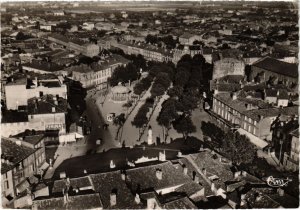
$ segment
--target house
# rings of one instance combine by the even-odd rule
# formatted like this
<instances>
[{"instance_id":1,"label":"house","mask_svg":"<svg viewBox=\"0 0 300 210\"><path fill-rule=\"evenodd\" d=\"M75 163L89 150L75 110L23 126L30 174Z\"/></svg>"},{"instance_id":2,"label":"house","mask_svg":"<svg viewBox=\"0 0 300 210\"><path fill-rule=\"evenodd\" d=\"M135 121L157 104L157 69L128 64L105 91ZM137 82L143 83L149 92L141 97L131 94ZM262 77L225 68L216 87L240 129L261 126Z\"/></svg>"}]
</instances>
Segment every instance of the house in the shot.
<instances>
[{"instance_id":1,"label":"house","mask_svg":"<svg viewBox=\"0 0 300 210\"><path fill-rule=\"evenodd\" d=\"M279 89L271 88L269 89L265 89L264 91L265 95L264 97L266 102L277 105L277 107L284 107L288 106L289 101L289 97L288 92L286 89Z\"/></svg>"},{"instance_id":2,"label":"house","mask_svg":"<svg viewBox=\"0 0 300 210\"><path fill-rule=\"evenodd\" d=\"M23 70L40 74L57 74L59 75L61 70L63 69L63 66L62 66L50 61L50 62L39 60L34 59L30 61L32 62L26 63L25 62L22 66Z\"/></svg>"},{"instance_id":3,"label":"house","mask_svg":"<svg viewBox=\"0 0 300 210\"><path fill-rule=\"evenodd\" d=\"M65 70L65 71L72 72L72 78L73 80L81 82L81 83L85 89L86 88L96 87L101 89L107 87L107 82L108 78L112 75L113 71L119 66L126 66L129 62L128 60L119 55L113 55L103 60L99 61L99 63L95 63L90 66L88 66L84 64L77 66L72 66L66 69Z\"/></svg>"},{"instance_id":4,"label":"house","mask_svg":"<svg viewBox=\"0 0 300 210\"><path fill-rule=\"evenodd\" d=\"M289 133L292 137L290 151L284 153L283 164L287 169L295 171L299 170L299 128L296 129Z\"/></svg>"},{"instance_id":5,"label":"house","mask_svg":"<svg viewBox=\"0 0 300 210\"><path fill-rule=\"evenodd\" d=\"M7 110L4 112L2 112L1 132L2 136L8 137L8 136L17 134L25 131L26 130L40 130L57 131L61 134L64 134L66 131L66 116L68 105L66 99L57 96L51 95L44 95L44 96L28 99L28 105L22 110Z\"/></svg>"},{"instance_id":6,"label":"house","mask_svg":"<svg viewBox=\"0 0 300 210\"><path fill-rule=\"evenodd\" d=\"M90 22L85 22L84 24L83 22L82 29L90 31L94 29L95 25L94 23Z\"/></svg>"},{"instance_id":7,"label":"house","mask_svg":"<svg viewBox=\"0 0 300 210\"><path fill-rule=\"evenodd\" d=\"M253 143L260 147L264 147L268 144L264 141L270 141L272 137L271 125L278 115L285 116L288 118L291 116L298 116L298 106L277 108L274 108L269 104L265 102L260 99L240 97L239 98L237 93L218 93L213 96L213 111L217 116L218 121L223 125L225 125L228 127L233 127L236 125L240 125L238 131L243 134L247 135Z\"/></svg>"},{"instance_id":8,"label":"house","mask_svg":"<svg viewBox=\"0 0 300 210\"><path fill-rule=\"evenodd\" d=\"M42 30L51 31L52 29L52 25L40 25L40 30Z\"/></svg>"},{"instance_id":9,"label":"house","mask_svg":"<svg viewBox=\"0 0 300 210\"><path fill-rule=\"evenodd\" d=\"M192 34L186 33L182 35L179 38L179 40L180 44L187 45L192 45L195 40L200 40L200 36Z\"/></svg>"},{"instance_id":10,"label":"house","mask_svg":"<svg viewBox=\"0 0 300 210\"><path fill-rule=\"evenodd\" d=\"M78 39L74 39L70 40L66 37L62 35L56 34L50 34L52 35L48 36L48 40L49 40L57 44L59 44L65 47L70 50L74 51L78 54L83 54L83 55L91 57L96 56L99 54L99 46L95 44L82 42L82 41Z\"/></svg>"},{"instance_id":11,"label":"house","mask_svg":"<svg viewBox=\"0 0 300 210\"><path fill-rule=\"evenodd\" d=\"M67 99L67 86L61 80L56 77L58 76L48 74L47 76L36 74L32 74L32 77L28 78L28 76L15 74L4 86L5 94L5 98L6 106L8 110L17 110L21 106L28 106L28 99L45 95L50 94L56 95L65 99Z\"/></svg>"},{"instance_id":12,"label":"house","mask_svg":"<svg viewBox=\"0 0 300 210\"><path fill-rule=\"evenodd\" d=\"M250 80L252 80L256 82L265 82L272 81L274 85L275 84L282 84L286 85L290 87L297 87L298 83L298 68L297 64L288 63L286 62L280 61L276 59L268 57L266 57L254 63L251 67L251 71Z\"/></svg>"},{"instance_id":13,"label":"house","mask_svg":"<svg viewBox=\"0 0 300 210\"><path fill-rule=\"evenodd\" d=\"M160 163L155 162L149 165L139 167L120 171L113 171L87 175L82 177L62 179L54 181L51 192L57 196L53 196L45 197L38 197L33 200L33 209L50 208L55 207L65 209L67 204L75 209L85 208L86 209L109 209L113 208L124 209L143 209L150 208L155 206L160 208L171 207L178 208L182 207L191 208L197 208L190 197L199 198L204 195L204 188L192 180L184 171L180 164L174 164L169 161ZM184 195L173 196L171 192L184 192ZM198 181L205 182L199 176ZM168 174L174 174L174 176L168 176ZM86 196L85 200L81 196Z\"/></svg>"},{"instance_id":14,"label":"house","mask_svg":"<svg viewBox=\"0 0 300 210\"><path fill-rule=\"evenodd\" d=\"M45 154L45 150L44 146L38 144L33 145L33 144L22 140L11 138L1 137L1 175L2 197L2 207L14 207L13 203L12 203L17 196L29 188L30 183L27 180L27 178L33 178L35 174L39 174L39 169L42 167L46 160ZM30 203L27 204L30 205Z\"/></svg>"},{"instance_id":15,"label":"house","mask_svg":"<svg viewBox=\"0 0 300 210\"><path fill-rule=\"evenodd\" d=\"M56 10L58 11L54 11L51 13L55 16L64 16L65 15L64 11L62 11Z\"/></svg>"},{"instance_id":16,"label":"house","mask_svg":"<svg viewBox=\"0 0 300 210\"><path fill-rule=\"evenodd\" d=\"M121 41L123 42L113 43L112 42L112 46L122 49L126 54L132 54L136 55L140 54L143 55L146 60L150 60L154 61L165 62L172 61L173 54L169 50L161 48L148 44L141 43L133 44L129 42Z\"/></svg>"}]
</instances>

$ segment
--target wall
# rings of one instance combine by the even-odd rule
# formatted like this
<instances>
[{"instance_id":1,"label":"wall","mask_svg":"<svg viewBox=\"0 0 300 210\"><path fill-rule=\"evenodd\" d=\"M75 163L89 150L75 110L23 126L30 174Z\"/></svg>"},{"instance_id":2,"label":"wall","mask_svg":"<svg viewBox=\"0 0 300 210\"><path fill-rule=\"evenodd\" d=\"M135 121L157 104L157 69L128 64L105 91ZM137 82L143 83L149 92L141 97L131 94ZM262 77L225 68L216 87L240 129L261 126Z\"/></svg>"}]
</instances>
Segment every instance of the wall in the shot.
<instances>
[{"instance_id":1,"label":"wall","mask_svg":"<svg viewBox=\"0 0 300 210\"><path fill-rule=\"evenodd\" d=\"M18 122L14 123L1 123L1 136L8 137L11 135L15 135L24 131L27 129L31 129L29 122Z\"/></svg>"},{"instance_id":2,"label":"wall","mask_svg":"<svg viewBox=\"0 0 300 210\"><path fill-rule=\"evenodd\" d=\"M213 79L215 79L223 77L227 75L245 75L245 63L241 60L239 60L231 58L227 58L219 60L215 62L214 61L213 75Z\"/></svg>"},{"instance_id":3,"label":"wall","mask_svg":"<svg viewBox=\"0 0 300 210\"><path fill-rule=\"evenodd\" d=\"M5 86L5 90L6 104L8 110L12 109L15 110L21 105L27 105L27 96L26 85L24 84L20 85L9 85Z\"/></svg>"},{"instance_id":4,"label":"wall","mask_svg":"<svg viewBox=\"0 0 300 210\"><path fill-rule=\"evenodd\" d=\"M39 130L43 130L52 129L58 128L62 134L66 132L66 128L65 113L47 113L45 114L40 114L30 115L28 116L31 129Z\"/></svg>"},{"instance_id":5,"label":"wall","mask_svg":"<svg viewBox=\"0 0 300 210\"><path fill-rule=\"evenodd\" d=\"M15 195L13 187L13 181L12 170L9 171L1 175L1 182L2 196L3 196L7 197L5 196L11 195L13 198ZM5 187L5 182L8 182L8 188Z\"/></svg>"}]
</instances>

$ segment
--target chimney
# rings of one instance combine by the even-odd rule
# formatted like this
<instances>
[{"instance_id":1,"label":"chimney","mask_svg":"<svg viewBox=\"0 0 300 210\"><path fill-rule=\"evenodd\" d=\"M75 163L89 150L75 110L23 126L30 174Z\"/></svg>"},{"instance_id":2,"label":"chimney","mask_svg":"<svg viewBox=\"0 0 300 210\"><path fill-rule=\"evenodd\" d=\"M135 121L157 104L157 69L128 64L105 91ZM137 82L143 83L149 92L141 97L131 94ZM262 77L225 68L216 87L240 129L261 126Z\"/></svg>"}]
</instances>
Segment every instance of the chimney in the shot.
<instances>
[{"instance_id":1,"label":"chimney","mask_svg":"<svg viewBox=\"0 0 300 210\"><path fill-rule=\"evenodd\" d=\"M207 173L206 168L203 168L202 171L202 172L205 176Z\"/></svg>"},{"instance_id":2,"label":"chimney","mask_svg":"<svg viewBox=\"0 0 300 210\"><path fill-rule=\"evenodd\" d=\"M124 182L126 179L126 175L125 171L122 171L121 174L121 178Z\"/></svg>"},{"instance_id":3,"label":"chimney","mask_svg":"<svg viewBox=\"0 0 300 210\"><path fill-rule=\"evenodd\" d=\"M244 206L246 203L246 198L245 194L241 194L241 199L240 206Z\"/></svg>"},{"instance_id":4,"label":"chimney","mask_svg":"<svg viewBox=\"0 0 300 210\"><path fill-rule=\"evenodd\" d=\"M136 193L135 200L135 201L138 205L141 201L140 202L140 197L138 193Z\"/></svg>"},{"instance_id":5,"label":"chimney","mask_svg":"<svg viewBox=\"0 0 300 210\"><path fill-rule=\"evenodd\" d=\"M116 193L111 193L110 196L110 205L111 207L116 205L117 201L116 200Z\"/></svg>"},{"instance_id":6,"label":"chimney","mask_svg":"<svg viewBox=\"0 0 300 210\"><path fill-rule=\"evenodd\" d=\"M22 142L19 140L18 139L15 143L20 146L22 145Z\"/></svg>"},{"instance_id":7,"label":"chimney","mask_svg":"<svg viewBox=\"0 0 300 210\"><path fill-rule=\"evenodd\" d=\"M237 98L237 93L235 92L233 93L232 94L232 100L236 100Z\"/></svg>"},{"instance_id":8,"label":"chimney","mask_svg":"<svg viewBox=\"0 0 300 210\"><path fill-rule=\"evenodd\" d=\"M52 107L52 113L55 113L56 112L56 108L54 107Z\"/></svg>"},{"instance_id":9,"label":"chimney","mask_svg":"<svg viewBox=\"0 0 300 210\"><path fill-rule=\"evenodd\" d=\"M280 188L278 188L277 191L279 195L280 196L284 196L284 189Z\"/></svg>"},{"instance_id":10,"label":"chimney","mask_svg":"<svg viewBox=\"0 0 300 210\"><path fill-rule=\"evenodd\" d=\"M277 98L279 96L280 92L278 89L277 94Z\"/></svg>"},{"instance_id":11,"label":"chimney","mask_svg":"<svg viewBox=\"0 0 300 210\"><path fill-rule=\"evenodd\" d=\"M188 168L185 166L183 166L183 171L184 175L187 175L188 171Z\"/></svg>"},{"instance_id":12,"label":"chimney","mask_svg":"<svg viewBox=\"0 0 300 210\"><path fill-rule=\"evenodd\" d=\"M234 173L234 178L238 178L240 176L241 172L239 171L238 171Z\"/></svg>"},{"instance_id":13,"label":"chimney","mask_svg":"<svg viewBox=\"0 0 300 210\"><path fill-rule=\"evenodd\" d=\"M248 109L248 104L246 102L245 107L247 111Z\"/></svg>"},{"instance_id":14,"label":"chimney","mask_svg":"<svg viewBox=\"0 0 300 210\"><path fill-rule=\"evenodd\" d=\"M39 86L38 85L38 80L36 76L35 78L35 87Z\"/></svg>"},{"instance_id":15,"label":"chimney","mask_svg":"<svg viewBox=\"0 0 300 210\"><path fill-rule=\"evenodd\" d=\"M162 173L161 169L156 169L156 175L157 179L161 180L162 178Z\"/></svg>"},{"instance_id":16,"label":"chimney","mask_svg":"<svg viewBox=\"0 0 300 210\"><path fill-rule=\"evenodd\" d=\"M213 182L211 185L211 191L215 191L215 184Z\"/></svg>"},{"instance_id":17,"label":"chimney","mask_svg":"<svg viewBox=\"0 0 300 210\"><path fill-rule=\"evenodd\" d=\"M197 183L199 183L199 177L197 176L194 177L194 182Z\"/></svg>"},{"instance_id":18,"label":"chimney","mask_svg":"<svg viewBox=\"0 0 300 210\"><path fill-rule=\"evenodd\" d=\"M54 103L57 107L58 104L58 100L57 102L56 98L54 98Z\"/></svg>"},{"instance_id":19,"label":"chimney","mask_svg":"<svg viewBox=\"0 0 300 210\"><path fill-rule=\"evenodd\" d=\"M247 172L246 171L242 171L242 176L245 177L247 176Z\"/></svg>"}]
</instances>

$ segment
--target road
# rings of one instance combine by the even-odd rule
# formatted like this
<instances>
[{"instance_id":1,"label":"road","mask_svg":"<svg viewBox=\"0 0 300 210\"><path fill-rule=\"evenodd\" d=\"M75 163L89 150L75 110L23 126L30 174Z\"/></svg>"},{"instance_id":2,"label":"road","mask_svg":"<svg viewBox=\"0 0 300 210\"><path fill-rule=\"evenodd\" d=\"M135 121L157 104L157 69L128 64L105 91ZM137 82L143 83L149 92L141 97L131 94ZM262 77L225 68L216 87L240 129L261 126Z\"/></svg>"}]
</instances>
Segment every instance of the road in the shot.
<instances>
[{"instance_id":1,"label":"road","mask_svg":"<svg viewBox=\"0 0 300 210\"><path fill-rule=\"evenodd\" d=\"M95 98L93 97L87 97L86 100L87 109L86 109L85 113L87 116L88 120L91 120L91 125L92 127L90 135L86 138L88 139L87 144L87 149L90 150L101 150L105 149L105 150L116 147L115 142L111 141L112 137L109 131L103 129L102 126L105 122L95 103ZM96 145L96 140L98 139L101 138L102 140L101 145Z\"/></svg>"}]
</instances>

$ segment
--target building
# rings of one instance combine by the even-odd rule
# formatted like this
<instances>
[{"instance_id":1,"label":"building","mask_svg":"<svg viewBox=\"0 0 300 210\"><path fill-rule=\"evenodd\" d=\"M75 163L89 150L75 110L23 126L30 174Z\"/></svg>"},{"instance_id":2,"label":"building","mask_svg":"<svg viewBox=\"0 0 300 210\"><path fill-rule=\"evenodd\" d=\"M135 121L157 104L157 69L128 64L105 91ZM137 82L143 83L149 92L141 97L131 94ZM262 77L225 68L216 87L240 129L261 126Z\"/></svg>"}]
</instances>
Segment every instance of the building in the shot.
<instances>
[{"instance_id":1,"label":"building","mask_svg":"<svg viewBox=\"0 0 300 210\"><path fill-rule=\"evenodd\" d=\"M147 60L149 60L161 62L165 62L172 61L173 55L171 51L169 50L157 47L158 46L148 45L143 43L139 43L135 44L128 42L120 42L113 45L113 46L121 49L127 54L132 54L136 55L140 54Z\"/></svg>"},{"instance_id":2,"label":"building","mask_svg":"<svg viewBox=\"0 0 300 210\"><path fill-rule=\"evenodd\" d=\"M22 75L18 79L17 74L12 77L11 81L6 83L4 87L5 91L5 98L6 106L8 110L17 110L21 106L28 106L28 99L35 97L38 97L49 94L56 95L65 99L67 99L67 87L61 80L57 78L57 76L52 75L48 75L47 77L37 74L33 74L33 80L29 79Z\"/></svg>"},{"instance_id":3,"label":"building","mask_svg":"<svg viewBox=\"0 0 300 210\"><path fill-rule=\"evenodd\" d=\"M113 55L110 57L93 64L89 66L83 64L79 66L73 66L66 69L65 70L69 72L72 72L72 78L73 80L81 82L82 86L86 88L96 87L101 89L107 87L107 83L108 79L112 74L115 69L120 66L126 66L129 62L128 60L119 55Z\"/></svg>"},{"instance_id":4,"label":"building","mask_svg":"<svg viewBox=\"0 0 300 210\"><path fill-rule=\"evenodd\" d=\"M58 74L56 75L65 74L61 71L64 67L61 65L59 65L53 62L49 62L40 60L30 60L32 61L28 63L24 63L22 66L22 69L26 71L42 74Z\"/></svg>"},{"instance_id":5,"label":"building","mask_svg":"<svg viewBox=\"0 0 300 210\"><path fill-rule=\"evenodd\" d=\"M58 11L54 11L51 13L55 16L64 16L64 14L65 16L64 11L62 11L56 10Z\"/></svg>"},{"instance_id":6,"label":"building","mask_svg":"<svg viewBox=\"0 0 300 210\"><path fill-rule=\"evenodd\" d=\"M52 188L52 193L58 195L57 197L38 197L33 200L33 209L43 209L60 208L65 209L67 203L75 209L83 208L88 209L110 209L114 208L121 209L147 209L172 207L176 208L184 207L189 209L196 207L192 200L201 198L204 194L204 188L192 180L188 174L186 169L184 170L180 163L174 164L169 161L155 164L120 171L113 171L89 175L77 178L71 178L55 181ZM185 195L177 196L172 197L172 192L185 192ZM200 176L197 179L198 182L204 182ZM175 176L167 176L172 173ZM87 199L82 199L84 195Z\"/></svg>"},{"instance_id":7,"label":"building","mask_svg":"<svg viewBox=\"0 0 300 210\"><path fill-rule=\"evenodd\" d=\"M96 56L99 54L99 46L95 44L89 43L85 43L77 39L70 40L66 37L62 35L58 34L50 34L52 35L48 36L48 40L54 42L54 43L62 45L68 49L74 51L78 54L80 54L91 57Z\"/></svg>"},{"instance_id":8,"label":"building","mask_svg":"<svg viewBox=\"0 0 300 210\"><path fill-rule=\"evenodd\" d=\"M254 63L251 67L251 71L250 80L254 81L255 82L270 82L274 84L283 84L289 87L297 89L298 83L298 68L297 64L288 63L286 62L280 61L276 59L268 57L266 57Z\"/></svg>"},{"instance_id":9,"label":"building","mask_svg":"<svg viewBox=\"0 0 300 210\"><path fill-rule=\"evenodd\" d=\"M17 134L25 131L26 130L38 130L57 131L61 134L66 133L66 116L68 105L67 100L63 98L57 96L51 95L44 95L44 96L28 99L27 106L23 107L23 110L15 111L17 110L8 110L2 113L1 132L2 136L8 137L8 136Z\"/></svg>"},{"instance_id":10,"label":"building","mask_svg":"<svg viewBox=\"0 0 300 210\"><path fill-rule=\"evenodd\" d=\"M191 56L192 57L197 54L201 54L203 53L202 48L200 45L195 45L189 46L185 45L179 45L173 52L173 57L172 62L174 63L176 63L180 60L182 56L187 54Z\"/></svg>"},{"instance_id":11,"label":"building","mask_svg":"<svg viewBox=\"0 0 300 210\"><path fill-rule=\"evenodd\" d=\"M83 22L82 29L91 31L92 30L94 29L95 25L94 23L90 22L85 22L84 24Z\"/></svg>"},{"instance_id":12,"label":"building","mask_svg":"<svg viewBox=\"0 0 300 210\"><path fill-rule=\"evenodd\" d=\"M33 144L26 141L10 138L1 137L1 175L2 197L2 206L7 208L8 207L14 208L13 202L16 197L21 193L28 189L29 185L27 178L30 178L39 173L40 168L42 168L45 163L46 159L45 154L45 149L41 141L37 141Z\"/></svg>"},{"instance_id":13,"label":"building","mask_svg":"<svg viewBox=\"0 0 300 210\"><path fill-rule=\"evenodd\" d=\"M267 141L271 141L272 136L271 125L274 120L279 116L285 116L290 119L292 115L298 117L298 106L276 108L265 102L260 99L252 98L238 97L237 93L218 93L213 96L213 107L212 111L216 114L219 122L227 127L234 127L238 126L238 131L243 134L247 135L253 143L260 147L263 147L267 145Z\"/></svg>"},{"instance_id":14,"label":"building","mask_svg":"<svg viewBox=\"0 0 300 210\"><path fill-rule=\"evenodd\" d=\"M245 75L245 64L243 60L235 58L223 58L219 60L214 62L213 73L213 79L217 79L223 77L227 75Z\"/></svg>"},{"instance_id":15,"label":"building","mask_svg":"<svg viewBox=\"0 0 300 210\"><path fill-rule=\"evenodd\" d=\"M200 40L200 36L192 34L186 33L182 35L179 38L179 40L180 44L185 45L193 45L193 42L197 40Z\"/></svg>"},{"instance_id":16,"label":"building","mask_svg":"<svg viewBox=\"0 0 300 210\"><path fill-rule=\"evenodd\" d=\"M288 152L284 153L283 164L287 169L295 171L299 170L299 129L297 129L290 132L290 134L292 137L291 143L290 152Z\"/></svg>"}]
</instances>

